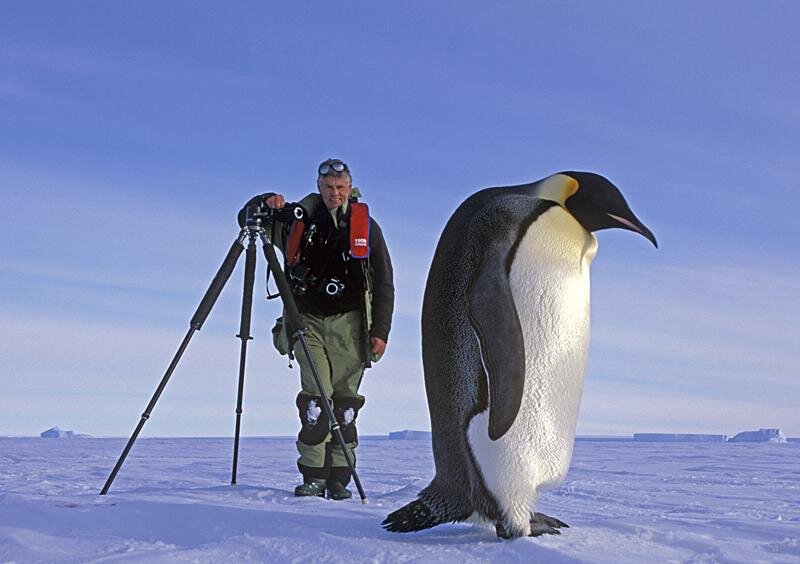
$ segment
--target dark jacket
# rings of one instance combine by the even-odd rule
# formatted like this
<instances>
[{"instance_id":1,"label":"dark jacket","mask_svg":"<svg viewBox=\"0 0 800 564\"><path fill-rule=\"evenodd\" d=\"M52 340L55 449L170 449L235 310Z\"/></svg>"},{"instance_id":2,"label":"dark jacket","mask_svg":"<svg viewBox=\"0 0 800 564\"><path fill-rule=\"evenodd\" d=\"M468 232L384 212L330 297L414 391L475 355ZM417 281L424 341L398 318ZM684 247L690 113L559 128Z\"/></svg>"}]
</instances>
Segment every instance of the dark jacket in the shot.
<instances>
[{"instance_id":1,"label":"dark jacket","mask_svg":"<svg viewBox=\"0 0 800 564\"><path fill-rule=\"evenodd\" d=\"M357 309L366 310L365 315L372 320L366 336L388 341L394 304L393 270L388 250L381 229L375 220L370 216L369 236L370 256L366 259L352 259L347 253L349 246L349 220L352 206L341 217L337 226L319 194L314 192L301 201L306 209L306 233L313 224L317 230L316 242L308 250L308 256L303 258L309 262L318 284L308 288L304 294L293 291L299 312L323 315L329 315ZM287 235L290 225L274 220L270 229L270 239L285 255ZM330 298L319 285L333 278L341 281L345 287L342 295L336 298ZM238 214L239 225L243 227L246 220L246 208L268 198L274 193L267 193L252 198ZM365 304L364 291L371 295L371 303ZM289 275L293 270L285 266Z\"/></svg>"}]
</instances>

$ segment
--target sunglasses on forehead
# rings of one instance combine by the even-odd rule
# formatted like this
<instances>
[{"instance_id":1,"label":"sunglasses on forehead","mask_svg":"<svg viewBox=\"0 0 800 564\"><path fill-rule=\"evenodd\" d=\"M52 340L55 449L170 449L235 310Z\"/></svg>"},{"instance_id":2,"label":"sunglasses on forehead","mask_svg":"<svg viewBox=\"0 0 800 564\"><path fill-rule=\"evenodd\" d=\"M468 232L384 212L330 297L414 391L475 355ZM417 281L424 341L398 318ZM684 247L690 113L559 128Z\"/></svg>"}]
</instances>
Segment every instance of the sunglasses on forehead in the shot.
<instances>
[{"instance_id":1,"label":"sunglasses on forehead","mask_svg":"<svg viewBox=\"0 0 800 564\"><path fill-rule=\"evenodd\" d=\"M338 161L330 163L324 163L319 166L318 172L320 176L324 176L332 172L336 173L349 172L347 165L344 162Z\"/></svg>"}]
</instances>

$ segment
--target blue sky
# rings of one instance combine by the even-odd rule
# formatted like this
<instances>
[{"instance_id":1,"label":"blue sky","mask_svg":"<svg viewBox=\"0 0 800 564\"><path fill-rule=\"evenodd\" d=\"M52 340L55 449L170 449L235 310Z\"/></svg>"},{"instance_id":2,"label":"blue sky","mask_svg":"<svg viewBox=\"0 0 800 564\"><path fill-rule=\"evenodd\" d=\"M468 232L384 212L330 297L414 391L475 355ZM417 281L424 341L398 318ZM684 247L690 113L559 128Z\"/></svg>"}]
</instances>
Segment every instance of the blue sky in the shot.
<instances>
[{"instance_id":1,"label":"blue sky","mask_svg":"<svg viewBox=\"0 0 800 564\"><path fill-rule=\"evenodd\" d=\"M479 188L532 181L564 169L603 173L618 185L636 213L657 234L660 250L628 232L602 232L592 275L592 339L579 434L623 434L648 431L733 433L770 425L800 437L800 354L797 343L800 294L798 181L800 177L800 54L794 33L800 23L800 5L794 2L531 2L325 3L79 2L4 2L0 31L0 356L0 435L33 435L53 425L99 436L129 436L179 344L198 303L238 231L234 216L246 198L264 191L279 191L296 200L314 189L316 163L330 156L343 157L385 233L396 269L397 308L387 356L363 381L368 403L360 419L363 433L429 427L420 360L419 319L425 277L440 230L457 204ZM241 264L205 325L194 339L155 410L143 435L230 435L233 430L239 345ZM272 350L267 335L279 307L258 297L246 384L243 432L250 435L295 434L298 378ZM259 265L257 296L263 295L263 264Z\"/></svg>"}]
</instances>

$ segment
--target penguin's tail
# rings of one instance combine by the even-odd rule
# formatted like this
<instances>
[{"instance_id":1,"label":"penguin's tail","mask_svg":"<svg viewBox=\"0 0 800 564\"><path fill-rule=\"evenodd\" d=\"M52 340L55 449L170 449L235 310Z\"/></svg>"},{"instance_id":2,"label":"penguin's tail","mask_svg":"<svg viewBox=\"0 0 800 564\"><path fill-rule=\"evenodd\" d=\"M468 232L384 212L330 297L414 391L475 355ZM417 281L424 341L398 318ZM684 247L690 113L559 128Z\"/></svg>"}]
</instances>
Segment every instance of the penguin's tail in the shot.
<instances>
[{"instance_id":1,"label":"penguin's tail","mask_svg":"<svg viewBox=\"0 0 800 564\"><path fill-rule=\"evenodd\" d=\"M418 498L388 515L382 523L383 528L391 532L397 532L401 533L417 531L433 527L443 523L462 521L470 515L471 511L457 506L452 497L437 494L431 485L420 493Z\"/></svg>"}]
</instances>

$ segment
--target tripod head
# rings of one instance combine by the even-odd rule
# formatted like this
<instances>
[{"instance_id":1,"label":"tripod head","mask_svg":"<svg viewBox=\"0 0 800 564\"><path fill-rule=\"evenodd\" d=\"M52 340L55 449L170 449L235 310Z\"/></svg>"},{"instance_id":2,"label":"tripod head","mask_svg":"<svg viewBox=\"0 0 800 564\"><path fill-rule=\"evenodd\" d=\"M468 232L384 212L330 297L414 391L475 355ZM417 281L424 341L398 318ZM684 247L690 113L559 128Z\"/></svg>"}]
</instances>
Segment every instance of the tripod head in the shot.
<instances>
[{"instance_id":1,"label":"tripod head","mask_svg":"<svg viewBox=\"0 0 800 564\"><path fill-rule=\"evenodd\" d=\"M245 226L250 227L259 226L272 223L277 220L278 222L288 223L294 220L301 220L307 215L306 211L299 203L287 203L281 208L269 208L264 201L245 207Z\"/></svg>"}]
</instances>

